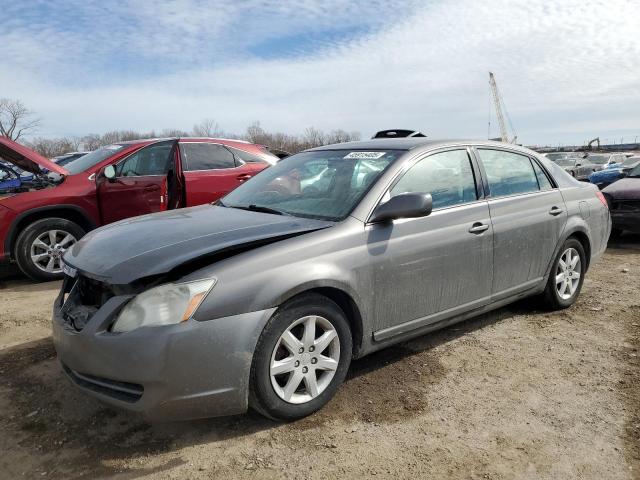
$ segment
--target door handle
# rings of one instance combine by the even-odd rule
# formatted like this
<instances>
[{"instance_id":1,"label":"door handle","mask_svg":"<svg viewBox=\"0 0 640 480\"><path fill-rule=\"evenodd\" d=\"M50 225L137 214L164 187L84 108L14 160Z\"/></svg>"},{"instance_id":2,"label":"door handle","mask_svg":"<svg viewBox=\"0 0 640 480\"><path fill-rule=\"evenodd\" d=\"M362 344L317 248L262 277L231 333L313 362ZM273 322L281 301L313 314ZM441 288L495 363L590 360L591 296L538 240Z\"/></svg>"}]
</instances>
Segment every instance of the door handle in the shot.
<instances>
[{"instance_id":1,"label":"door handle","mask_svg":"<svg viewBox=\"0 0 640 480\"><path fill-rule=\"evenodd\" d=\"M555 206L551 208L548 213L553 216L556 216L562 213L563 211L564 210Z\"/></svg>"},{"instance_id":2,"label":"door handle","mask_svg":"<svg viewBox=\"0 0 640 480\"><path fill-rule=\"evenodd\" d=\"M472 227L468 230L470 234L471 233L475 234L479 234L489 229L489 225L481 223L482 222L477 222L472 225Z\"/></svg>"},{"instance_id":3,"label":"door handle","mask_svg":"<svg viewBox=\"0 0 640 480\"><path fill-rule=\"evenodd\" d=\"M253 176L250 174L241 174L236 177L240 182L243 182L251 178Z\"/></svg>"}]
</instances>

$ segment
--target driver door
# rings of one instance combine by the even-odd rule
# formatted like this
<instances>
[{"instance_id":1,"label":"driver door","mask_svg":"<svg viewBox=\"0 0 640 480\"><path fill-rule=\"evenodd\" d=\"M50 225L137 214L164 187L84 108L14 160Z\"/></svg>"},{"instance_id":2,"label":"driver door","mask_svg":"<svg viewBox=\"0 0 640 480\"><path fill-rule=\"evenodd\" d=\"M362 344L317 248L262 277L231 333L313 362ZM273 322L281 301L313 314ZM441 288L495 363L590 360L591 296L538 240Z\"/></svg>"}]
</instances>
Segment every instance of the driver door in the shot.
<instances>
[{"instance_id":1,"label":"driver door","mask_svg":"<svg viewBox=\"0 0 640 480\"><path fill-rule=\"evenodd\" d=\"M479 193L480 189L468 150L463 148L433 153L415 163L390 189L383 201L395 195L407 192L431 193L433 200L433 212L427 217L396 220L392 222L367 226L368 243L375 277L374 284L389 287L377 289L375 297L375 340L381 341L484 305L489 301L491 293L493 262L493 234L487 201Z\"/></svg>"},{"instance_id":2,"label":"driver door","mask_svg":"<svg viewBox=\"0 0 640 480\"><path fill-rule=\"evenodd\" d=\"M115 165L116 173L115 179L109 180L103 176L99 176L97 183L98 200L102 221L105 224L131 217L167 210L167 199L168 173L176 162L177 148L177 141L172 140L155 143L138 150Z\"/></svg>"}]
</instances>

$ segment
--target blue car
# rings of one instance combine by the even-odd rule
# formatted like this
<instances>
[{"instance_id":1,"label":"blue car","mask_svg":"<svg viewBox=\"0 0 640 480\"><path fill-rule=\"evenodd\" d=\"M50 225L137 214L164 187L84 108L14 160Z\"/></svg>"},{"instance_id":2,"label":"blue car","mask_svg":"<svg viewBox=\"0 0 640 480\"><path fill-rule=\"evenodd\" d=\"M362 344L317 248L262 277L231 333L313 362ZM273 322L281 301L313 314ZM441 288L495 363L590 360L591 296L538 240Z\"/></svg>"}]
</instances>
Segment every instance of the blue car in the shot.
<instances>
[{"instance_id":1,"label":"blue car","mask_svg":"<svg viewBox=\"0 0 640 480\"><path fill-rule=\"evenodd\" d=\"M0 193L14 191L22 186L22 182L18 173L11 167L7 166L3 164L0 164Z\"/></svg>"},{"instance_id":2,"label":"blue car","mask_svg":"<svg viewBox=\"0 0 640 480\"><path fill-rule=\"evenodd\" d=\"M593 173L588 177L590 182L596 184L600 189L604 188L627 175L632 169L640 163L640 157L635 156L635 157L626 158L623 162L610 164L604 169Z\"/></svg>"}]
</instances>

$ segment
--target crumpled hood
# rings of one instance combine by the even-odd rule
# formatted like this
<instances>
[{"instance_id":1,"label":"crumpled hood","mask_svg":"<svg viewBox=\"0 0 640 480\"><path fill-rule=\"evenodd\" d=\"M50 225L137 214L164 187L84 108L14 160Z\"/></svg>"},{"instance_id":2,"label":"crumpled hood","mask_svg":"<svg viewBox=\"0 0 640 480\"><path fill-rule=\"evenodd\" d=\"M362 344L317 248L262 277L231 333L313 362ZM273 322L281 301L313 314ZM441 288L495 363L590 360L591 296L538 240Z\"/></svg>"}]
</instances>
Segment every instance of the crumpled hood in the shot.
<instances>
[{"instance_id":1,"label":"crumpled hood","mask_svg":"<svg viewBox=\"0 0 640 480\"><path fill-rule=\"evenodd\" d=\"M623 178L602 189L603 193L610 195L613 199L620 200L640 200L640 178Z\"/></svg>"},{"instance_id":2,"label":"crumpled hood","mask_svg":"<svg viewBox=\"0 0 640 480\"><path fill-rule=\"evenodd\" d=\"M42 168L63 175L69 175L68 171L54 162L46 158L34 151L5 137L0 136L0 158L11 163L21 169L34 174L40 173Z\"/></svg>"},{"instance_id":3,"label":"crumpled hood","mask_svg":"<svg viewBox=\"0 0 640 480\"><path fill-rule=\"evenodd\" d=\"M329 227L332 222L269 214L209 205L180 209L128 219L100 228L89 233L65 253L63 262L90 277L115 285L124 285L144 277L166 273L188 261L248 244L264 242Z\"/></svg>"}]
</instances>

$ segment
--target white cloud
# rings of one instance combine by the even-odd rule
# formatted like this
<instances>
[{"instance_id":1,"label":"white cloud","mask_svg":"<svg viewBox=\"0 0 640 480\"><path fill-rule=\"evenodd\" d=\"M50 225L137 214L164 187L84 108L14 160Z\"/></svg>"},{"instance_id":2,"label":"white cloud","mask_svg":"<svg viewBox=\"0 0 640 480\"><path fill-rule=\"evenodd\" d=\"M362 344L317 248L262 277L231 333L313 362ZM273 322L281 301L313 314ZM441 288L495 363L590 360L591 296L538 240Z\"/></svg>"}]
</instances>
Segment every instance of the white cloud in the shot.
<instances>
[{"instance_id":1,"label":"white cloud","mask_svg":"<svg viewBox=\"0 0 640 480\"><path fill-rule=\"evenodd\" d=\"M640 70L633 67L640 55L640 44L637 40L637 3L632 0L576 0L547 2L454 0L444 3L404 2L275 2L258 0L240 3L176 0L151 5L146 2L96 4L89 7L76 6L95 27L90 35L63 29L55 24L38 30L21 21L0 32L0 42L13 48L0 73L1 95L20 98L44 118L43 134L80 134L124 128L145 130L172 127L187 129L204 117L215 118L226 130L239 131L258 118L266 128L296 132L311 124L323 129L342 128L361 131L366 135L380 128L416 127L435 137L486 137L489 106L487 71L494 71L520 139L526 142L580 142L594 136L640 135ZM346 42L327 41L320 50L266 61L250 54L251 46L306 32L320 32L335 27L360 33ZM143 62L140 70L133 64L123 71L118 58Z\"/></svg>"}]
</instances>

